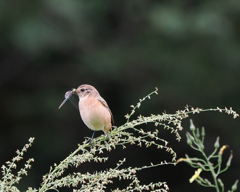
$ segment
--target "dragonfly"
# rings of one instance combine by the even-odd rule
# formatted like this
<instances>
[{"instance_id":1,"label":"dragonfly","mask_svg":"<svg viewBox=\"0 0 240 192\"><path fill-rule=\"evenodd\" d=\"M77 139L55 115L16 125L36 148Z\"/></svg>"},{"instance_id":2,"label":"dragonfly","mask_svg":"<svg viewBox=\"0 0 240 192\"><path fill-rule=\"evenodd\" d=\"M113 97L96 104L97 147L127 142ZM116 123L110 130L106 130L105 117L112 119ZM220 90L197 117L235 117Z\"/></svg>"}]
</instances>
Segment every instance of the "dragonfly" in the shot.
<instances>
[{"instance_id":1,"label":"dragonfly","mask_svg":"<svg viewBox=\"0 0 240 192\"><path fill-rule=\"evenodd\" d=\"M65 95L65 99L60 105L58 109L59 109L69 100L73 106L77 109L79 109L78 104L78 103L74 97L76 96L76 89L73 88L73 89L66 92Z\"/></svg>"}]
</instances>

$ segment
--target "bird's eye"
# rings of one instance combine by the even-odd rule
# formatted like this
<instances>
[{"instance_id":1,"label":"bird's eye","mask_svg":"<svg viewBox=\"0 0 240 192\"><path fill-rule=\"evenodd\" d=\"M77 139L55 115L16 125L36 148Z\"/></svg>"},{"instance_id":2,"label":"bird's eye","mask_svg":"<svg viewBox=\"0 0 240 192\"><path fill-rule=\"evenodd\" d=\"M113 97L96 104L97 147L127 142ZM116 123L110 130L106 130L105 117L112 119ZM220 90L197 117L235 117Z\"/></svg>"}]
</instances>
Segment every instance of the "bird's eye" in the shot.
<instances>
[{"instance_id":1,"label":"bird's eye","mask_svg":"<svg viewBox=\"0 0 240 192\"><path fill-rule=\"evenodd\" d=\"M80 90L83 92L86 90L83 88Z\"/></svg>"}]
</instances>

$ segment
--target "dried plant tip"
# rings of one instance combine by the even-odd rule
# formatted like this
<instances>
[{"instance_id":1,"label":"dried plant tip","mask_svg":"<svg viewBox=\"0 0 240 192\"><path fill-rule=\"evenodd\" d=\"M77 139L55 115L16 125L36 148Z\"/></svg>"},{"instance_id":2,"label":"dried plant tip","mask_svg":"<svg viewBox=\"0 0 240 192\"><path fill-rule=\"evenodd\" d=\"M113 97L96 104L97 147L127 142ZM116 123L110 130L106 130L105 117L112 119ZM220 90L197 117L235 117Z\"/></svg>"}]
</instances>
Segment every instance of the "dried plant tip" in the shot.
<instances>
[{"instance_id":1,"label":"dried plant tip","mask_svg":"<svg viewBox=\"0 0 240 192\"><path fill-rule=\"evenodd\" d=\"M181 158L177 160L176 164L180 162L184 162L182 161L186 162L190 162L192 161L188 158Z\"/></svg>"},{"instance_id":2,"label":"dried plant tip","mask_svg":"<svg viewBox=\"0 0 240 192\"><path fill-rule=\"evenodd\" d=\"M219 153L220 154L222 155L224 150L229 147L227 146L229 145L223 145L220 150Z\"/></svg>"},{"instance_id":3,"label":"dried plant tip","mask_svg":"<svg viewBox=\"0 0 240 192\"><path fill-rule=\"evenodd\" d=\"M202 171L202 170L200 167L196 172L195 170L195 174L189 179L190 184L191 183L198 178L200 174Z\"/></svg>"}]
</instances>

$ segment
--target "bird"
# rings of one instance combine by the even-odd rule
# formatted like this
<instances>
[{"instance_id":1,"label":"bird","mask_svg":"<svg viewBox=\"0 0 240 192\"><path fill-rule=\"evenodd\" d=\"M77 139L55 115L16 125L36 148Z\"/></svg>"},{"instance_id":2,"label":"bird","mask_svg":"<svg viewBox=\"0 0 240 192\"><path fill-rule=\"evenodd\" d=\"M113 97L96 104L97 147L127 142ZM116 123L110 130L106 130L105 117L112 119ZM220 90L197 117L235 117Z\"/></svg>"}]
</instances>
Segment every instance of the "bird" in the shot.
<instances>
[{"instance_id":1,"label":"bird","mask_svg":"<svg viewBox=\"0 0 240 192\"><path fill-rule=\"evenodd\" d=\"M89 142L91 144L92 141L94 137L95 131L103 131L105 135L109 138L108 133L112 128L114 125L114 121L112 113L107 103L100 95L96 88L91 85L85 84L81 84L77 89L73 89L65 93L65 99L59 107L59 110L67 100L69 100L74 104L73 99L72 101L73 97L74 94L78 95L79 99L78 106L80 114L81 117L84 123L89 129L93 130L93 133L91 138Z\"/></svg>"}]
</instances>

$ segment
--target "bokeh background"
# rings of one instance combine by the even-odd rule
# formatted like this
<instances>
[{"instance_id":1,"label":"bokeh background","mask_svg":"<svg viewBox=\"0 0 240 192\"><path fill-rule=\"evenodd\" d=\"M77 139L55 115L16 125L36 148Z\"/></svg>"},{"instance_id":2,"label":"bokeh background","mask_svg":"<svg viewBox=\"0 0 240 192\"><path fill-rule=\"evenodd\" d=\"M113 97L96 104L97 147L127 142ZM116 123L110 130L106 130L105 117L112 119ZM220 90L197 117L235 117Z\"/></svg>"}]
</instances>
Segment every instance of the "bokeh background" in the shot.
<instances>
[{"instance_id":1,"label":"bokeh background","mask_svg":"<svg viewBox=\"0 0 240 192\"><path fill-rule=\"evenodd\" d=\"M24 177L18 186L22 191L30 187L39 187L43 175L48 172L53 163L58 163L77 148L77 144L82 142L85 136L91 136L92 132L83 124L76 109L69 102L58 111L59 104L63 101L65 92L86 82L96 87L108 103L113 113L117 127L125 122L125 114L130 112L130 104L136 104L138 100L158 87L160 94L144 102L137 113L145 115L155 114L164 112L173 113L179 109L184 109L186 104L202 108L221 107L231 107L240 113L240 1L236 0L188 0L156 1L132 0L112 1L108 0L96 1L70 0L12 1L0 1L0 83L1 89L0 100L1 104L0 117L0 161L1 165L15 155L15 151L26 143L29 137L36 137L35 142L24 158L34 157L35 161L28 177ZM200 127L204 126L206 130L206 139L205 146L208 153L212 151L216 137L220 135L220 144L227 144L231 146L224 152L224 165L232 149L233 153L232 167L221 177L225 184L225 188L229 189L239 176L240 168L239 118L235 120L230 116L215 112L208 112L191 116L196 126ZM188 180L196 170L183 163L176 166L168 166L146 170L139 174L141 181L146 184L152 181L167 181L171 191L214 191L210 189L205 189L194 183L190 185ZM127 150L118 149L112 153L106 165L90 163L80 166L78 170L73 171L88 172L114 167L118 159L126 158L130 166L142 165L147 162L159 162L163 159L171 160L168 154L159 152L153 149L147 150L130 146ZM187 152L191 157L199 154L187 147L185 135L189 128L189 120L183 120L184 129L181 133L182 141L177 143L175 136L159 127L162 137L170 141L169 145L178 152L178 157L183 157ZM116 181L106 191L123 185ZM72 191L64 188L59 191ZM156 129L149 125L148 129Z\"/></svg>"}]
</instances>

